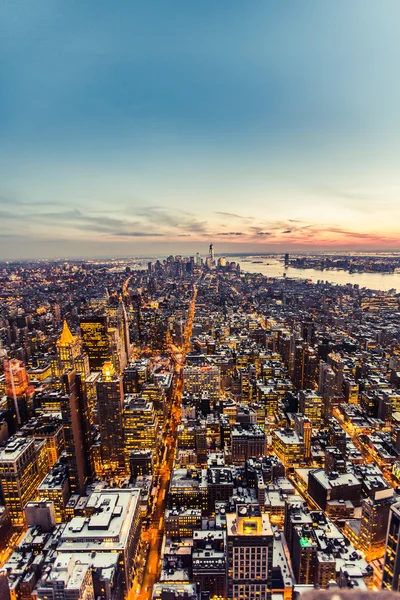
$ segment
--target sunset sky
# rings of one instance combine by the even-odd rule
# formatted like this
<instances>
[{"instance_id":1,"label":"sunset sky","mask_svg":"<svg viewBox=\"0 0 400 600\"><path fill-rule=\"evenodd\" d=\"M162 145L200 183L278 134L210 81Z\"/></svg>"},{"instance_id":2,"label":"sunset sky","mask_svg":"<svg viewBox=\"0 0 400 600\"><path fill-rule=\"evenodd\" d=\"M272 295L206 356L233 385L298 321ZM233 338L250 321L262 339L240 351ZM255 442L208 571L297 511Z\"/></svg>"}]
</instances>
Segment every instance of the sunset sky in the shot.
<instances>
[{"instance_id":1,"label":"sunset sky","mask_svg":"<svg viewBox=\"0 0 400 600\"><path fill-rule=\"evenodd\" d=\"M400 249L400 2L396 0L312 0L202 0L142 0L3 0L0 4L0 260L14 258L205 252L212 241L217 252L254 252L335 249Z\"/></svg>"}]
</instances>

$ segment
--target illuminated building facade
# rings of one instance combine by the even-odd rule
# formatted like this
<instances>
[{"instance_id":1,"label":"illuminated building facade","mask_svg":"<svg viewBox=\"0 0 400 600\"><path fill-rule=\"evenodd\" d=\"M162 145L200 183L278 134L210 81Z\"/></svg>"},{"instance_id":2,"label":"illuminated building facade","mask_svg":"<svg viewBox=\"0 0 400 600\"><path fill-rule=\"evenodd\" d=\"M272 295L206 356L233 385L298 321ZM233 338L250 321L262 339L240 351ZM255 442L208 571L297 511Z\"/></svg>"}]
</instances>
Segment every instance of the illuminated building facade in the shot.
<instances>
[{"instance_id":1,"label":"illuminated building facade","mask_svg":"<svg viewBox=\"0 0 400 600\"><path fill-rule=\"evenodd\" d=\"M272 431L272 444L274 452L285 465L292 466L303 462L305 458L305 448L303 439L299 437L297 433L292 430L281 429Z\"/></svg>"},{"instance_id":2,"label":"illuminated building facade","mask_svg":"<svg viewBox=\"0 0 400 600\"><path fill-rule=\"evenodd\" d=\"M237 465L244 464L247 458L255 457L259 457L265 454L266 442L266 436L264 431L259 426L255 425L242 426L238 424L231 431L232 462Z\"/></svg>"},{"instance_id":3,"label":"illuminated building facade","mask_svg":"<svg viewBox=\"0 0 400 600\"><path fill-rule=\"evenodd\" d=\"M5 388L6 394L9 400L8 404L11 410L15 413L16 423L19 425L26 422L32 414L32 397L34 389L29 382L29 377L26 370L25 364L21 361L17 359L6 359L4 361Z\"/></svg>"},{"instance_id":4,"label":"illuminated building facade","mask_svg":"<svg viewBox=\"0 0 400 600\"><path fill-rule=\"evenodd\" d=\"M385 545L387 529L390 513L390 508L393 501L393 488L376 491L374 499L369 497L362 501L362 512L360 530L358 544L359 549L363 552L368 562L383 558L385 551Z\"/></svg>"},{"instance_id":5,"label":"illuminated building facade","mask_svg":"<svg viewBox=\"0 0 400 600\"><path fill-rule=\"evenodd\" d=\"M292 548L292 564L295 578L298 584L314 584L316 575L317 557L318 547L311 530L307 525L294 526L292 534L293 535Z\"/></svg>"},{"instance_id":6,"label":"illuminated building facade","mask_svg":"<svg viewBox=\"0 0 400 600\"><path fill-rule=\"evenodd\" d=\"M220 369L215 366L203 365L205 366L185 366L183 370L183 379L184 391L190 394L200 394L205 391L209 392L210 401L215 402L219 400L220 392Z\"/></svg>"},{"instance_id":7,"label":"illuminated building facade","mask_svg":"<svg viewBox=\"0 0 400 600\"><path fill-rule=\"evenodd\" d=\"M177 537L181 538L186 537L192 537L194 529L201 529L202 517L202 513L201 509L193 509L175 508L165 510L165 530L166 534L172 537Z\"/></svg>"},{"instance_id":8,"label":"illuminated building facade","mask_svg":"<svg viewBox=\"0 0 400 600\"><path fill-rule=\"evenodd\" d=\"M303 390L299 392L299 412L303 414L311 422L312 426L316 427L321 425L322 420L323 416L323 400L321 396L315 392L311 390Z\"/></svg>"},{"instance_id":9,"label":"illuminated building facade","mask_svg":"<svg viewBox=\"0 0 400 600\"><path fill-rule=\"evenodd\" d=\"M38 487L37 494L41 501L44 500L49 502L53 502L56 520L59 523L67 521L67 514L66 509L70 496L71 496L67 465L63 463L57 463L45 477Z\"/></svg>"},{"instance_id":10,"label":"illuminated building facade","mask_svg":"<svg viewBox=\"0 0 400 600\"><path fill-rule=\"evenodd\" d=\"M207 470L203 469L199 470L183 468L176 468L172 471L169 492L169 504L170 508L178 507L202 509L205 514L208 512L208 497L207 474Z\"/></svg>"},{"instance_id":11,"label":"illuminated building facade","mask_svg":"<svg viewBox=\"0 0 400 600\"><path fill-rule=\"evenodd\" d=\"M22 527L24 524L24 516L23 509L26 503L34 498L38 487L46 472L48 467L47 462L47 454L44 442L35 442L35 440L30 438L11 438L5 447L0 450L0 482L4 502L9 512L12 523L16 527ZM43 464L44 457L43 450L45 457L45 463Z\"/></svg>"},{"instance_id":12,"label":"illuminated building facade","mask_svg":"<svg viewBox=\"0 0 400 600\"><path fill-rule=\"evenodd\" d=\"M124 302L121 296L119 299L118 307L111 307L107 309L107 315L109 318L109 324L110 328L114 328L117 332L120 343L119 353L121 361L120 369L121 371L125 368L127 363L129 360L131 352L130 347L129 322Z\"/></svg>"},{"instance_id":13,"label":"illuminated building facade","mask_svg":"<svg viewBox=\"0 0 400 600\"><path fill-rule=\"evenodd\" d=\"M44 413L31 419L19 431L17 436L27 437L31 437L38 440L45 440L47 450L49 467L51 468L57 461L64 450L64 435L62 421L58 416Z\"/></svg>"},{"instance_id":14,"label":"illuminated building facade","mask_svg":"<svg viewBox=\"0 0 400 600\"><path fill-rule=\"evenodd\" d=\"M148 381L150 374L150 363L148 359L143 359L141 360L133 361L124 369L123 376L124 394L130 394L137 393L141 392L143 385Z\"/></svg>"},{"instance_id":15,"label":"illuminated building facade","mask_svg":"<svg viewBox=\"0 0 400 600\"><path fill-rule=\"evenodd\" d=\"M82 341L80 337L72 335L70 330L66 321L64 321L63 329L60 337L57 341L57 348L58 370L57 376L60 376L69 370L74 369L80 374L83 381L87 379L90 371L88 355L82 351Z\"/></svg>"},{"instance_id":16,"label":"illuminated building facade","mask_svg":"<svg viewBox=\"0 0 400 600\"><path fill-rule=\"evenodd\" d=\"M272 575L273 545L273 534L268 515L261 512L258 505L237 504L236 513L230 513L226 515L228 558L228 576L227 597L231 600L246 598L250 600L267 600L271 599Z\"/></svg>"},{"instance_id":17,"label":"illuminated building facade","mask_svg":"<svg viewBox=\"0 0 400 600\"><path fill-rule=\"evenodd\" d=\"M153 453L153 461L157 464L158 425L157 417L152 403L143 398L131 395L126 395L124 402L123 418L124 440L124 447L126 470L129 473L130 463L130 458L132 451L151 449Z\"/></svg>"},{"instance_id":18,"label":"illuminated building facade","mask_svg":"<svg viewBox=\"0 0 400 600\"><path fill-rule=\"evenodd\" d=\"M101 452L104 472L125 472L124 434L123 429L123 409L124 399L122 377L116 375L112 363L109 362L104 365L101 379L96 383L98 404L98 412L101 440Z\"/></svg>"},{"instance_id":19,"label":"illuminated building facade","mask_svg":"<svg viewBox=\"0 0 400 600\"><path fill-rule=\"evenodd\" d=\"M318 357L314 349L304 342L295 346L294 355L293 381L297 390L313 388L315 387L318 374Z\"/></svg>"},{"instance_id":20,"label":"illuminated building facade","mask_svg":"<svg viewBox=\"0 0 400 600\"><path fill-rule=\"evenodd\" d=\"M80 327L82 339L82 345L84 352L89 356L89 361L90 369L94 371L101 371L105 363L111 359L111 354L110 341L108 333L108 320L106 316L95 316L93 317L82 318L80 321Z\"/></svg>"}]
</instances>

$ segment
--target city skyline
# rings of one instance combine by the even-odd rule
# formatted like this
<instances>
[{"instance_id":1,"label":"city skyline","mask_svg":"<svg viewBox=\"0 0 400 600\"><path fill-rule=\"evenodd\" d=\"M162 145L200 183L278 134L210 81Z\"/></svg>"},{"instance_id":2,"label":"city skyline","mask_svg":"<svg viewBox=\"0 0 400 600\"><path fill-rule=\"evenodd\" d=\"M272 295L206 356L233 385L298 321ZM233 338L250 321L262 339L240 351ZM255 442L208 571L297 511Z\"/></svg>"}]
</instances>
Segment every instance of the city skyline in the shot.
<instances>
[{"instance_id":1,"label":"city skyline","mask_svg":"<svg viewBox=\"0 0 400 600\"><path fill-rule=\"evenodd\" d=\"M329 6L309 1L279 5L264 2L219 4L208 2L197 5L176 1L156 7L144 2L94 3L87 1L61 3L44 0L33 3L3 3L0 9L1 94L0 103L0 258L6 259L183 254L205 250L211 240L221 253L324 250L398 250L400 177L397 162L400 134L400 84L396 75L400 43L396 28L400 11L398 2L337 2Z\"/></svg>"}]
</instances>

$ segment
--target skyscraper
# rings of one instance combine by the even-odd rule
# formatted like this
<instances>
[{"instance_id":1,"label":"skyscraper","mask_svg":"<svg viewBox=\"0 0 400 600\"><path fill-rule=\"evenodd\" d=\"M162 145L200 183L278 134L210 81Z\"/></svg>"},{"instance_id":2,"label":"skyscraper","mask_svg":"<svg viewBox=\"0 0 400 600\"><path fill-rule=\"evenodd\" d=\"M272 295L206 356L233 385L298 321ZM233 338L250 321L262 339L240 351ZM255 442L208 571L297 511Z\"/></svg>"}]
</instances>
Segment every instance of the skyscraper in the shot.
<instances>
[{"instance_id":1,"label":"skyscraper","mask_svg":"<svg viewBox=\"0 0 400 600\"><path fill-rule=\"evenodd\" d=\"M153 462L157 460L156 448L158 435L158 420L152 403L146 399L136 396L129 395L125 397L123 418L124 434L124 444L126 472L130 471L130 459L132 451L139 450L152 450Z\"/></svg>"},{"instance_id":2,"label":"skyscraper","mask_svg":"<svg viewBox=\"0 0 400 600\"><path fill-rule=\"evenodd\" d=\"M21 361L17 359L12 359L4 358L4 369L6 388L6 394L9 400L9 407L15 414L15 418L18 425L25 423L32 414L31 399L34 389L29 383L29 377L26 370L25 364Z\"/></svg>"},{"instance_id":3,"label":"skyscraper","mask_svg":"<svg viewBox=\"0 0 400 600\"><path fill-rule=\"evenodd\" d=\"M64 432L65 446L69 470L69 476L71 489L72 493L77 492L81 495L85 495L87 479L91 475L90 456L90 429L88 409L86 400L86 396L82 387L81 381L75 370L71 370L64 374L62 378L64 394L60 400Z\"/></svg>"},{"instance_id":4,"label":"skyscraper","mask_svg":"<svg viewBox=\"0 0 400 600\"><path fill-rule=\"evenodd\" d=\"M125 472L124 449L123 418L123 406L124 398L122 377L115 374L114 368L112 362L106 362L103 367L101 379L96 383L98 403L98 411L101 439L101 450L104 472Z\"/></svg>"},{"instance_id":5,"label":"skyscraper","mask_svg":"<svg viewBox=\"0 0 400 600\"><path fill-rule=\"evenodd\" d=\"M96 316L92 317L82 318L80 321L80 326L82 337L82 345L89 358L90 369L96 371L101 371L105 363L111 359L110 339L108 333L108 320L106 316Z\"/></svg>"},{"instance_id":6,"label":"skyscraper","mask_svg":"<svg viewBox=\"0 0 400 600\"><path fill-rule=\"evenodd\" d=\"M62 376L67 371L74 369L81 374L83 380L86 380L90 371L88 355L82 351L82 339L78 336L74 336L71 332L66 321L64 321L63 329L60 337L57 341L57 375Z\"/></svg>"}]
</instances>

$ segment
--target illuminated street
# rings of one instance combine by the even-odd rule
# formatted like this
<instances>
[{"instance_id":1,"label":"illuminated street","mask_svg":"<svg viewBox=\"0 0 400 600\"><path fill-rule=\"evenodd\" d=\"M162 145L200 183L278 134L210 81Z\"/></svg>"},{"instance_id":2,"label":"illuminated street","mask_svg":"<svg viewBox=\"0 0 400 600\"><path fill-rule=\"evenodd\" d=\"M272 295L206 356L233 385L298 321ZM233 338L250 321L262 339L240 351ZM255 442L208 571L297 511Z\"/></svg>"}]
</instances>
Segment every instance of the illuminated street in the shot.
<instances>
[{"instance_id":1,"label":"illuminated street","mask_svg":"<svg viewBox=\"0 0 400 600\"><path fill-rule=\"evenodd\" d=\"M179 373L175 378L175 386L170 419L166 422L169 427L169 433L164 432L163 438L167 448L165 461L161 464L158 476L158 491L148 528L142 534L143 542L148 541L149 545L143 570L144 575L141 583L135 583L127 597L130 600L136 596L144 600L150 598L154 584L157 580L160 568L160 556L164 530L163 521L168 498L168 494L171 472L173 468L176 449L176 440L177 426L180 421L180 407L183 389L182 377ZM181 368L184 364L186 354L189 348L189 342L192 330L197 292L198 287L194 286L193 293L184 334L184 343L181 349L170 342L170 353L175 363Z\"/></svg>"}]
</instances>

